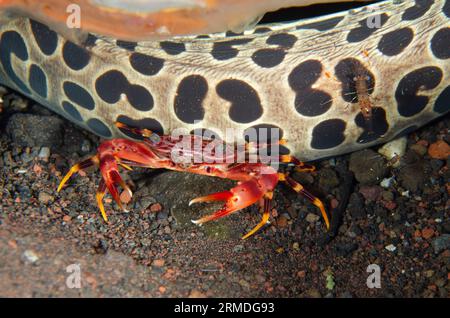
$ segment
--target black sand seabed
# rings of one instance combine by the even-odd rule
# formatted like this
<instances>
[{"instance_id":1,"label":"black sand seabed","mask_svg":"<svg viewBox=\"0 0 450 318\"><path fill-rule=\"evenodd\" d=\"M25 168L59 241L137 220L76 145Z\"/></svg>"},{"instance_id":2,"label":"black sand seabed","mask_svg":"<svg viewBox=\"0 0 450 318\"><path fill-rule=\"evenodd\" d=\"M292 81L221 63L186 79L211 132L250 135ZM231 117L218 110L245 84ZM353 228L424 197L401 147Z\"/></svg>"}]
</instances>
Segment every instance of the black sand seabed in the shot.
<instances>
[{"instance_id":1,"label":"black sand seabed","mask_svg":"<svg viewBox=\"0 0 450 318\"><path fill-rule=\"evenodd\" d=\"M56 188L62 176L72 164L92 153L99 140L32 102L2 89L0 156L0 186L2 197L0 213L0 296L51 297L71 296L220 297L448 297L450 288L449 160L432 159L427 152L427 146L439 140L450 141L449 126L450 116L445 117L409 135L407 151L398 168L388 167L386 161L374 151L365 151L317 162L318 171L311 174L294 174L309 190L334 206L342 199L343 172L348 171L349 161L359 180L365 180L365 184L355 181L337 236L330 242L324 239L326 231L316 208L284 186L279 186L275 195L272 223L257 235L243 242L240 237L260 220L256 206L199 228L189 221L210 212L218 205L205 204L188 207L189 200L195 197L230 188L232 181L167 171L160 172L139 170L126 174L135 194L129 206L130 213L121 212L108 196L106 207L110 221L107 225L96 210L95 193L100 175L91 171L76 177L58 194ZM368 288L367 281L375 263L381 269L381 288ZM80 269L81 288L74 288L70 275ZM390 186L380 186L380 178L392 178ZM368 164L357 165L369 157L373 158Z\"/></svg>"}]
</instances>

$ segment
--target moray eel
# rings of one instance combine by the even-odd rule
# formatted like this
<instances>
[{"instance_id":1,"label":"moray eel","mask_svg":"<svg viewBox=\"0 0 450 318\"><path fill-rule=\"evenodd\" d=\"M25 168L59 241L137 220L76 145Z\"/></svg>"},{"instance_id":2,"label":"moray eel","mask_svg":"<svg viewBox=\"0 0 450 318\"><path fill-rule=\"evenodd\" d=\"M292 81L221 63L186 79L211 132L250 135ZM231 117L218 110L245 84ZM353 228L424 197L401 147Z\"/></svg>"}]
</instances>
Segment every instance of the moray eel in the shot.
<instances>
[{"instance_id":1,"label":"moray eel","mask_svg":"<svg viewBox=\"0 0 450 318\"><path fill-rule=\"evenodd\" d=\"M134 41L153 40L171 37L179 35L202 34L207 34L225 31L241 32L254 26L266 12L284 8L329 2L328 0L187 0L0 0L0 11L4 11L3 18L16 14L28 16L45 24L66 37L76 41L86 36L90 32L104 35L123 40ZM80 13L77 19L80 24L78 28L73 29L69 26L75 22L75 13ZM342 2L355 0L338 0ZM357 0L362 2L370 0Z\"/></svg>"},{"instance_id":2,"label":"moray eel","mask_svg":"<svg viewBox=\"0 0 450 318\"><path fill-rule=\"evenodd\" d=\"M116 121L169 134L175 128L206 129L227 141L226 130L232 128L240 132L237 139L243 139L248 128L279 128L283 138L288 140L287 151L303 160L310 160L342 154L382 143L415 129L450 110L450 0L397 1L385 1L348 11L300 21L255 26L240 33L231 32L189 36L179 35L167 39L131 42L90 33L81 43L69 40L46 25L26 17L13 15L0 25L0 82L22 93L79 125L105 138L127 136L113 125ZM371 126L369 130L357 100L371 104Z\"/></svg>"}]
</instances>

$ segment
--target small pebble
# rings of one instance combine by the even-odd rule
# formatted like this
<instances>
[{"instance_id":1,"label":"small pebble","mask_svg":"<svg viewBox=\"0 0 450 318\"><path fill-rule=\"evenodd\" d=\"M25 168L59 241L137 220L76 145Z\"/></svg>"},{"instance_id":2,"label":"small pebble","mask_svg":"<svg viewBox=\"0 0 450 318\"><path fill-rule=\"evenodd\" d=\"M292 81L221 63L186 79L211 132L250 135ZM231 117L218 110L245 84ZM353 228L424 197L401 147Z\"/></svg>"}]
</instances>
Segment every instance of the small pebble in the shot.
<instances>
[{"instance_id":1,"label":"small pebble","mask_svg":"<svg viewBox=\"0 0 450 318\"><path fill-rule=\"evenodd\" d=\"M362 230L360 229L358 225L355 224L350 227L346 234L350 237L353 238L357 237L357 236L362 234Z\"/></svg>"},{"instance_id":2,"label":"small pebble","mask_svg":"<svg viewBox=\"0 0 450 318\"><path fill-rule=\"evenodd\" d=\"M438 254L443 251L447 249L450 249L450 234L444 234L440 236L435 238L432 242L432 245L435 253Z\"/></svg>"},{"instance_id":3,"label":"small pebble","mask_svg":"<svg viewBox=\"0 0 450 318\"><path fill-rule=\"evenodd\" d=\"M281 215L281 216L277 218L277 226L281 228L285 228L286 227L288 223L288 219L283 215Z\"/></svg>"},{"instance_id":4,"label":"small pebble","mask_svg":"<svg viewBox=\"0 0 450 318\"><path fill-rule=\"evenodd\" d=\"M190 291L188 298L206 298L206 295L198 290L194 289Z\"/></svg>"},{"instance_id":5,"label":"small pebble","mask_svg":"<svg viewBox=\"0 0 450 318\"><path fill-rule=\"evenodd\" d=\"M34 164L32 168L33 172L35 173L39 176L42 172L42 166L41 166L38 164Z\"/></svg>"},{"instance_id":6,"label":"small pebble","mask_svg":"<svg viewBox=\"0 0 450 318\"><path fill-rule=\"evenodd\" d=\"M36 263L39 259L38 255L33 251L31 250L26 250L22 255L24 260L27 262L32 263L30 264Z\"/></svg>"},{"instance_id":7,"label":"small pebble","mask_svg":"<svg viewBox=\"0 0 450 318\"><path fill-rule=\"evenodd\" d=\"M410 149L411 149L421 156L423 157L427 152L427 147L421 144L415 144L410 147Z\"/></svg>"},{"instance_id":8,"label":"small pebble","mask_svg":"<svg viewBox=\"0 0 450 318\"><path fill-rule=\"evenodd\" d=\"M298 214L298 212L294 207L290 206L287 209L287 211L291 219L293 218L293 219L297 218Z\"/></svg>"},{"instance_id":9,"label":"small pebble","mask_svg":"<svg viewBox=\"0 0 450 318\"><path fill-rule=\"evenodd\" d=\"M391 178L385 178L380 182L380 186L384 188L388 188L392 185L394 181L394 177L389 177Z\"/></svg>"},{"instance_id":10,"label":"small pebble","mask_svg":"<svg viewBox=\"0 0 450 318\"><path fill-rule=\"evenodd\" d=\"M306 291L304 296L311 298L321 298L322 296L319 290L312 288L314 289L311 289L307 291Z\"/></svg>"},{"instance_id":11,"label":"small pebble","mask_svg":"<svg viewBox=\"0 0 450 318\"><path fill-rule=\"evenodd\" d=\"M61 145L63 140L63 129L64 123L61 118L54 116L44 116L22 113L16 113L9 117L5 129L7 133L17 145L32 147L39 147L43 146L50 147L57 147Z\"/></svg>"},{"instance_id":12,"label":"small pebble","mask_svg":"<svg viewBox=\"0 0 450 318\"><path fill-rule=\"evenodd\" d=\"M24 163L28 163L34 160L34 158L36 158L38 154L38 150L36 149L35 149L31 152L26 152L22 153L21 158L21 159L23 162Z\"/></svg>"},{"instance_id":13,"label":"small pebble","mask_svg":"<svg viewBox=\"0 0 450 318\"><path fill-rule=\"evenodd\" d=\"M390 244L386 246L385 245L385 249L391 252L393 252L397 249L396 246L392 245L394 244Z\"/></svg>"},{"instance_id":14,"label":"small pebble","mask_svg":"<svg viewBox=\"0 0 450 318\"><path fill-rule=\"evenodd\" d=\"M352 219L362 219L366 217L366 212L364 208L365 205L364 198L360 193L355 192L351 194L348 206L348 209Z\"/></svg>"},{"instance_id":15,"label":"small pebble","mask_svg":"<svg viewBox=\"0 0 450 318\"><path fill-rule=\"evenodd\" d=\"M54 197L51 195L43 191L42 190L39 194L38 199L40 202L46 204L54 200Z\"/></svg>"},{"instance_id":16,"label":"small pebble","mask_svg":"<svg viewBox=\"0 0 450 318\"><path fill-rule=\"evenodd\" d=\"M397 204L393 201L388 201L384 203L384 207L389 210L394 210L397 206Z\"/></svg>"},{"instance_id":17,"label":"small pebble","mask_svg":"<svg viewBox=\"0 0 450 318\"><path fill-rule=\"evenodd\" d=\"M156 204L152 204L150 207L150 211L153 212L158 212L162 210L162 207L160 203L154 203Z\"/></svg>"},{"instance_id":18,"label":"small pebble","mask_svg":"<svg viewBox=\"0 0 450 318\"><path fill-rule=\"evenodd\" d=\"M91 152L91 142L90 144L89 140L84 139L81 146L81 150L83 153L87 153Z\"/></svg>"},{"instance_id":19,"label":"small pebble","mask_svg":"<svg viewBox=\"0 0 450 318\"><path fill-rule=\"evenodd\" d=\"M319 221L320 217L320 216L317 215L312 213L308 213L306 217L306 221L309 223L314 223L318 221Z\"/></svg>"},{"instance_id":20,"label":"small pebble","mask_svg":"<svg viewBox=\"0 0 450 318\"><path fill-rule=\"evenodd\" d=\"M428 149L428 153L432 158L437 159L446 160L450 155L450 147L446 142L442 140L438 140L438 141L430 145Z\"/></svg>"},{"instance_id":21,"label":"small pebble","mask_svg":"<svg viewBox=\"0 0 450 318\"><path fill-rule=\"evenodd\" d=\"M97 280L93 274L89 273L85 273L85 278L86 282L92 286L94 289L97 285Z\"/></svg>"},{"instance_id":22,"label":"small pebble","mask_svg":"<svg viewBox=\"0 0 450 318\"><path fill-rule=\"evenodd\" d=\"M405 153L406 148L407 144L407 138L405 137L402 137L395 139L385 144L380 148L379 147L378 153L379 153L385 157L388 161L396 157L402 157ZM393 167L397 167L399 165L399 161L396 161L393 165Z\"/></svg>"},{"instance_id":23,"label":"small pebble","mask_svg":"<svg viewBox=\"0 0 450 318\"><path fill-rule=\"evenodd\" d=\"M408 198L410 197L410 191L408 190L404 191L403 192L402 190L401 195Z\"/></svg>"},{"instance_id":24,"label":"small pebble","mask_svg":"<svg viewBox=\"0 0 450 318\"><path fill-rule=\"evenodd\" d=\"M297 277L302 278L304 278L306 275L306 271L304 270L297 272Z\"/></svg>"},{"instance_id":25,"label":"small pebble","mask_svg":"<svg viewBox=\"0 0 450 318\"><path fill-rule=\"evenodd\" d=\"M349 169L354 173L356 180L362 184L372 185L381 182L388 172L388 168L385 161L383 157L374 151L370 149L364 149L364 150L352 153L350 156Z\"/></svg>"},{"instance_id":26,"label":"small pebble","mask_svg":"<svg viewBox=\"0 0 450 318\"><path fill-rule=\"evenodd\" d=\"M266 277L264 275L256 274L255 277L255 281L261 284L265 282L266 282Z\"/></svg>"},{"instance_id":27,"label":"small pebble","mask_svg":"<svg viewBox=\"0 0 450 318\"><path fill-rule=\"evenodd\" d=\"M17 247L17 241L15 240L9 240L8 242L8 246L14 249L18 248Z\"/></svg>"},{"instance_id":28,"label":"small pebble","mask_svg":"<svg viewBox=\"0 0 450 318\"><path fill-rule=\"evenodd\" d=\"M325 168L320 170L318 184L319 182L319 187L325 191L329 191L339 185L339 180L336 172L332 169L329 168Z\"/></svg>"},{"instance_id":29,"label":"small pebble","mask_svg":"<svg viewBox=\"0 0 450 318\"><path fill-rule=\"evenodd\" d=\"M155 212L153 213L157 213L157 220L162 221L168 221L169 213L169 211L167 210L163 211L165 210L159 210L159 212Z\"/></svg>"},{"instance_id":30,"label":"small pebble","mask_svg":"<svg viewBox=\"0 0 450 318\"><path fill-rule=\"evenodd\" d=\"M163 259L155 259L152 264L152 265L156 267L160 267L164 266L165 262Z\"/></svg>"},{"instance_id":31,"label":"small pebble","mask_svg":"<svg viewBox=\"0 0 450 318\"><path fill-rule=\"evenodd\" d=\"M333 198L334 199L331 199L330 203L331 209L336 209L339 205L339 201L337 199Z\"/></svg>"},{"instance_id":32,"label":"small pebble","mask_svg":"<svg viewBox=\"0 0 450 318\"><path fill-rule=\"evenodd\" d=\"M394 194L390 191L384 191L383 190L382 195L383 200L390 201L394 200Z\"/></svg>"},{"instance_id":33,"label":"small pebble","mask_svg":"<svg viewBox=\"0 0 450 318\"><path fill-rule=\"evenodd\" d=\"M42 147L39 152L38 157L40 159L44 160L48 160L48 159L50 156L50 148L48 147Z\"/></svg>"},{"instance_id":34,"label":"small pebble","mask_svg":"<svg viewBox=\"0 0 450 318\"><path fill-rule=\"evenodd\" d=\"M422 237L426 239L430 239L434 234L434 230L431 228L425 228L424 230L423 228L421 235L422 233Z\"/></svg>"},{"instance_id":35,"label":"small pebble","mask_svg":"<svg viewBox=\"0 0 450 318\"><path fill-rule=\"evenodd\" d=\"M171 234L171 230L170 226L165 226L164 229L164 234Z\"/></svg>"},{"instance_id":36,"label":"small pebble","mask_svg":"<svg viewBox=\"0 0 450 318\"><path fill-rule=\"evenodd\" d=\"M250 288L250 285L246 280L242 279L238 281L240 282L239 283L242 287L246 288Z\"/></svg>"},{"instance_id":37,"label":"small pebble","mask_svg":"<svg viewBox=\"0 0 450 318\"><path fill-rule=\"evenodd\" d=\"M340 256L345 257L351 254L358 249L358 244L353 242L354 243L339 243L335 245L335 250L337 255Z\"/></svg>"},{"instance_id":38,"label":"small pebble","mask_svg":"<svg viewBox=\"0 0 450 318\"><path fill-rule=\"evenodd\" d=\"M345 291L338 297L343 298L353 298L353 297L352 293L348 291Z\"/></svg>"},{"instance_id":39,"label":"small pebble","mask_svg":"<svg viewBox=\"0 0 450 318\"><path fill-rule=\"evenodd\" d=\"M120 201L123 203L128 204L131 200L132 196L130 192L126 190L123 190L120 195Z\"/></svg>"},{"instance_id":40,"label":"small pebble","mask_svg":"<svg viewBox=\"0 0 450 318\"><path fill-rule=\"evenodd\" d=\"M434 271L432 270L428 270L426 271L425 272L425 277L430 278L434 275Z\"/></svg>"},{"instance_id":41,"label":"small pebble","mask_svg":"<svg viewBox=\"0 0 450 318\"><path fill-rule=\"evenodd\" d=\"M419 156L418 154L411 150L409 150L402 159L402 164L396 173L396 177L399 184L403 188L414 192L418 190L423 188L429 173L426 168L427 164L427 159Z\"/></svg>"},{"instance_id":42,"label":"small pebble","mask_svg":"<svg viewBox=\"0 0 450 318\"><path fill-rule=\"evenodd\" d=\"M382 192L382 188L378 186L361 186L360 190L359 191L364 197L366 200L371 201L376 201L379 199Z\"/></svg>"}]
</instances>

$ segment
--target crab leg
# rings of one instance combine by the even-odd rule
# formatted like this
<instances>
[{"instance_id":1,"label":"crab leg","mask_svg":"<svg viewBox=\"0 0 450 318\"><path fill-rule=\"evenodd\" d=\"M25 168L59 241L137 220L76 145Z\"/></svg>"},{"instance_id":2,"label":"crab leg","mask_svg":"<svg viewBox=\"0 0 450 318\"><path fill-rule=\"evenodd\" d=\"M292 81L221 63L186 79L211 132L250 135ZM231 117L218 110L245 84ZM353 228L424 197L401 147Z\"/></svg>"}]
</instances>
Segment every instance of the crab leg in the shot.
<instances>
[{"instance_id":1,"label":"crab leg","mask_svg":"<svg viewBox=\"0 0 450 318\"><path fill-rule=\"evenodd\" d=\"M290 163L295 165L295 170L299 172L310 172L315 171L315 166L307 164L306 164L302 162L296 158L290 155L281 155L280 158L280 162L285 163Z\"/></svg>"},{"instance_id":2,"label":"crab leg","mask_svg":"<svg viewBox=\"0 0 450 318\"><path fill-rule=\"evenodd\" d=\"M132 196L132 192L123 180L119 173L118 169L118 165L116 159L110 155L106 155L101 158L100 166L100 170L106 187L115 201L123 211L127 210L123 206L120 199L116 184L119 184L124 190L128 192L130 196ZM104 212L103 210L102 214L105 219ZM100 196L101 199L104 196ZM107 221L107 219L104 220Z\"/></svg>"},{"instance_id":3,"label":"crab leg","mask_svg":"<svg viewBox=\"0 0 450 318\"><path fill-rule=\"evenodd\" d=\"M99 208L101 212L102 216L106 223L108 220L104 207L103 202L103 198L106 192L106 185L103 179L101 179L96 194L96 200Z\"/></svg>"},{"instance_id":4,"label":"crab leg","mask_svg":"<svg viewBox=\"0 0 450 318\"><path fill-rule=\"evenodd\" d=\"M99 165L99 160L98 155L92 157L74 165L64 177L60 183L57 189L57 192L59 192L67 181L68 181L73 174L78 172L79 171L87 168L93 165Z\"/></svg>"},{"instance_id":5,"label":"crab leg","mask_svg":"<svg viewBox=\"0 0 450 318\"><path fill-rule=\"evenodd\" d=\"M250 231L245 235L242 238L243 240L248 238L257 232L260 228L269 223L270 211L270 205L272 198L273 194L271 191L270 193L265 195L268 196L264 198L263 209L263 213L262 220Z\"/></svg>"},{"instance_id":6,"label":"crab leg","mask_svg":"<svg viewBox=\"0 0 450 318\"><path fill-rule=\"evenodd\" d=\"M150 130L145 128L131 127L123 123L119 122L115 122L115 125L117 128L126 130L136 135L139 135L145 138L148 138L151 142L156 143L160 142L161 139L159 135Z\"/></svg>"},{"instance_id":7,"label":"crab leg","mask_svg":"<svg viewBox=\"0 0 450 318\"><path fill-rule=\"evenodd\" d=\"M115 184L119 184L123 189L129 193L130 197L132 196L132 192L120 176L118 169L118 164L130 170L129 166L119 161L114 156L108 155L103 155L100 160L99 154L90 158L72 166L68 173L64 177L60 183L57 190L59 192L72 175L77 172L93 165L99 165L102 176L102 180L101 180L96 193L96 199L103 218L108 223L108 219L103 204L103 198L107 189L121 209L125 210L121 202L118 191Z\"/></svg>"},{"instance_id":8,"label":"crab leg","mask_svg":"<svg viewBox=\"0 0 450 318\"><path fill-rule=\"evenodd\" d=\"M270 146L277 145L285 145L287 144L287 140L285 139L281 139L273 142L253 142L255 141L246 142L245 146L245 150L248 151L263 149Z\"/></svg>"},{"instance_id":9,"label":"crab leg","mask_svg":"<svg viewBox=\"0 0 450 318\"><path fill-rule=\"evenodd\" d=\"M325 222L327 228L328 230L330 226L328 216L325 210L323 203L316 197L310 193L299 183L290 177L285 174L281 173L279 173L279 177L280 181L285 181L292 189L298 193L302 194L305 197L320 210Z\"/></svg>"}]
</instances>

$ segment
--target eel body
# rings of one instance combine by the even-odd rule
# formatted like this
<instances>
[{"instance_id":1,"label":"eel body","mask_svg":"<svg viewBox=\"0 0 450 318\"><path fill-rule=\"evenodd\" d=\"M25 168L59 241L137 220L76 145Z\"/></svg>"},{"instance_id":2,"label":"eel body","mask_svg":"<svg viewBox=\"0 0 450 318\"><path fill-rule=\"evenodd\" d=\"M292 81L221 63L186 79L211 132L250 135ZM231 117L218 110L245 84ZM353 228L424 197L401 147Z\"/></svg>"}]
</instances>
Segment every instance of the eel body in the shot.
<instances>
[{"instance_id":1,"label":"eel body","mask_svg":"<svg viewBox=\"0 0 450 318\"><path fill-rule=\"evenodd\" d=\"M288 141L287 150L305 161L346 153L388 141L404 133L411 131L448 112L450 108L450 0L421 1L386 1L348 11L301 21L257 26L238 34L232 32L195 36L179 36L159 41L129 42L92 34L81 44L71 42L44 24L25 17L10 19L0 26L0 82L20 92L83 127L105 138L121 137L125 134L114 126L115 121L167 133L181 127L188 132L205 129L228 141L242 140L251 127L261 133L266 128L278 128L281 136ZM362 100L371 105L370 128L359 104Z\"/></svg>"}]
</instances>

